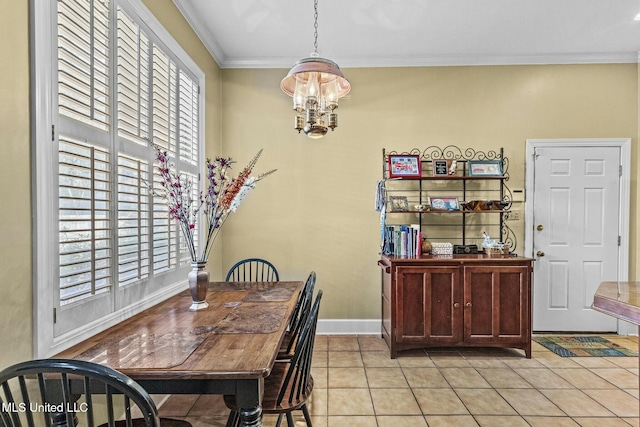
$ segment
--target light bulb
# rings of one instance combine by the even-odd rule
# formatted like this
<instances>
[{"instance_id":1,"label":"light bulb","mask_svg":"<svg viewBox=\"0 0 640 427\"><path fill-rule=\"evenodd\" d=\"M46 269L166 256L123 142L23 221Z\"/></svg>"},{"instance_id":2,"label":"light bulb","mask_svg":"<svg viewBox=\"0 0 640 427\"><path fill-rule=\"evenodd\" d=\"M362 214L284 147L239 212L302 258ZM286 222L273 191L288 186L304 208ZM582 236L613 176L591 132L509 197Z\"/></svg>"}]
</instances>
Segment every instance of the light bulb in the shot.
<instances>
[{"instance_id":1,"label":"light bulb","mask_svg":"<svg viewBox=\"0 0 640 427\"><path fill-rule=\"evenodd\" d=\"M332 77L329 81L322 85L323 97L325 101L325 108L332 110L336 109L338 106L338 101L339 97L338 96L337 79Z\"/></svg>"},{"instance_id":2,"label":"light bulb","mask_svg":"<svg viewBox=\"0 0 640 427\"><path fill-rule=\"evenodd\" d=\"M319 82L319 77L317 72L308 72L308 78L307 82L306 89L307 102L316 103L318 102L318 97L320 93Z\"/></svg>"},{"instance_id":3,"label":"light bulb","mask_svg":"<svg viewBox=\"0 0 640 427\"><path fill-rule=\"evenodd\" d=\"M296 83L294 93L292 97L293 101L293 109L298 112L303 112L305 108L305 83L302 78L298 78L296 75Z\"/></svg>"}]
</instances>

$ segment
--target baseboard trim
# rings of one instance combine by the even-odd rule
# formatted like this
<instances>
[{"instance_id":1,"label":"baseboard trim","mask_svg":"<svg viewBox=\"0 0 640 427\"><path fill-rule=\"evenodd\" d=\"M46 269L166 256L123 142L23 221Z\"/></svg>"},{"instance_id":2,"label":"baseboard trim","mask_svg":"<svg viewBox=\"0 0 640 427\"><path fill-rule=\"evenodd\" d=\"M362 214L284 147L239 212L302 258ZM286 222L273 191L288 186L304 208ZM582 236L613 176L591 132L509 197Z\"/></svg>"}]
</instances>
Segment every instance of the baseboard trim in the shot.
<instances>
[{"instance_id":1,"label":"baseboard trim","mask_svg":"<svg viewBox=\"0 0 640 427\"><path fill-rule=\"evenodd\" d=\"M318 319L317 334L322 335L381 335L381 321L378 319Z\"/></svg>"}]
</instances>

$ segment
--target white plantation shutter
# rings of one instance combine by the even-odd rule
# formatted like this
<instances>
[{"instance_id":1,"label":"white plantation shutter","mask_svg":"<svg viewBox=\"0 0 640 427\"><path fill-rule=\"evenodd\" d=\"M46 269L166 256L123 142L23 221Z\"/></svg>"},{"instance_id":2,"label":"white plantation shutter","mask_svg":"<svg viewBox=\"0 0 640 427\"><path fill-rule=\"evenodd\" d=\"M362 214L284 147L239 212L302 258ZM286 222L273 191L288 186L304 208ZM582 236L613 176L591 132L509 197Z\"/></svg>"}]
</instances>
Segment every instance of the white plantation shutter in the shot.
<instances>
[{"instance_id":1,"label":"white plantation shutter","mask_svg":"<svg viewBox=\"0 0 640 427\"><path fill-rule=\"evenodd\" d=\"M177 98L178 100L177 85L178 68L175 62L160 48L154 44L152 50L152 126L151 141L156 145L167 151L172 158L176 158L178 142L177 138L178 116ZM156 195L154 199L153 220L153 246L154 260L153 269L155 273L159 273L174 268L179 264L184 265L185 245L176 222L169 217L169 210L164 200ZM154 179L155 188L160 189L157 173Z\"/></svg>"},{"instance_id":2,"label":"white plantation shutter","mask_svg":"<svg viewBox=\"0 0 640 427\"><path fill-rule=\"evenodd\" d=\"M117 231L118 253L118 284L122 286L149 277L151 252L150 235L151 223L149 207L149 191L146 183L150 182L150 175L148 162L121 155L118 158L118 203L117 207L118 217Z\"/></svg>"},{"instance_id":3,"label":"white plantation shutter","mask_svg":"<svg viewBox=\"0 0 640 427\"><path fill-rule=\"evenodd\" d=\"M149 137L150 97L150 41L138 25L131 21L122 10L118 10L117 19L117 51L118 93L117 97L118 115L118 134L138 143L146 144Z\"/></svg>"},{"instance_id":4,"label":"white plantation shutter","mask_svg":"<svg viewBox=\"0 0 640 427\"><path fill-rule=\"evenodd\" d=\"M59 113L61 114L106 130L110 124L109 101L109 20L109 0L64 0L58 2L58 73Z\"/></svg>"},{"instance_id":5,"label":"white plantation shutter","mask_svg":"<svg viewBox=\"0 0 640 427\"><path fill-rule=\"evenodd\" d=\"M55 28L57 44L55 99L57 110L54 114L60 131L57 137L57 179L50 183L57 197L51 204L57 208L57 260L54 273L58 284L55 335L63 334L133 304L137 304L148 295L186 280L186 267L191 260L176 222L168 217L167 203L149 189L150 184L158 188L158 175L153 171L155 154L150 142L168 150L176 168L195 182L194 195L198 193L198 172L202 162L199 156L202 96L198 86L204 79L202 73L154 19L149 19L139 0L51 0L57 17Z\"/></svg>"},{"instance_id":6,"label":"white plantation shutter","mask_svg":"<svg viewBox=\"0 0 640 427\"><path fill-rule=\"evenodd\" d=\"M171 269L175 267L177 263L178 253L178 235L179 231L176 222L169 217L169 210L165 201L160 196L153 196L153 227L152 234L153 256L153 272L157 274ZM158 174L154 172L154 188L158 190L158 195L160 187Z\"/></svg>"},{"instance_id":7,"label":"white plantation shutter","mask_svg":"<svg viewBox=\"0 0 640 427\"><path fill-rule=\"evenodd\" d=\"M182 71L180 73L179 102L179 132L180 154L181 159L192 164L197 164L198 156L198 88L196 82Z\"/></svg>"},{"instance_id":8,"label":"white plantation shutter","mask_svg":"<svg viewBox=\"0 0 640 427\"><path fill-rule=\"evenodd\" d=\"M177 82L177 68L175 63L160 49L154 46L153 53L153 69L152 126L152 142L171 153L176 153L177 139L176 135L177 121L177 92L176 88Z\"/></svg>"},{"instance_id":9,"label":"white plantation shutter","mask_svg":"<svg viewBox=\"0 0 640 427\"><path fill-rule=\"evenodd\" d=\"M81 143L65 137L60 137L59 148L59 208L60 306L76 302L111 290L112 281L111 256L112 258L111 241L110 197L111 199L109 153L101 148Z\"/></svg>"}]
</instances>

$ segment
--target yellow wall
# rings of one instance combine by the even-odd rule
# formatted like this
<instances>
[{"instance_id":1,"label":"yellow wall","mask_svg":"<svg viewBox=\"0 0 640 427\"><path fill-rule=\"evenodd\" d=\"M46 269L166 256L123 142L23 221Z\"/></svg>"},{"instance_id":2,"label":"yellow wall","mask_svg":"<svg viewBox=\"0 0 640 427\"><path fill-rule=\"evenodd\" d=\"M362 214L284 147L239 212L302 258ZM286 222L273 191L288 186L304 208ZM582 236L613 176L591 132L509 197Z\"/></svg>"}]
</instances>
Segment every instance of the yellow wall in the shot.
<instances>
[{"instance_id":1,"label":"yellow wall","mask_svg":"<svg viewBox=\"0 0 640 427\"><path fill-rule=\"evenodd\" d=\"M244 160L260 147L266 148L261 161L264 169L276 167L280 170L259 185L225 226L223 263L228 267L236 260L248 256L265 256L274 262L287 279L302 278L312 269L318 273L318 284L325 292L321 316L325 318L378 318L380 314L380 273L376 265L379 243L379 216L373 209L376 180L381 178L381 148L401 151L433 145L444 146L451 144L483 150L503 148L510 161L510 188L524 188L525 140L529 138L573 138L630 137L633 145L632 172L632 206L637 206L638 73L636 64L612 65L563 65L350 69L343 70L354 87L347 100L341 100L339 129L320 140L311 140L294 132L290 99L279 90L279 82L288 70L223 70L223 151ZM632 243L630 278L636 278L637 242L634 236ZM518 234L518 251L521 255L524 247L522 221L512 224ZM636 235L638 216L635 208L631 214L632 236Z\"/></svg>"},{"instance_id":2,"label":"yellow wall","mask_svg":"<svg viewBox=\"0 0 640 427\"><path fill-rule=\"evenodd\" d=\"M637 249L638 211L638 123L639 75L636 64L598 65L345 69L354 89L349 97L341 102L339 129L316 142L294 132L289 98L280 92L279 83L287 70L220 70L169 0L144 0L146 4L206 73L206 156L231 155L239 161L236 171L260 148L266 149L256 170L279 169L277 173L262 182L227 223L209 266L213 278L220 278L235 260L251 255L264 256L274 261L285 279L302 279L313 269L318 273L318 286L325 290L322 318L374 319L379 317L378 215L373 209L375 181L380 178L381 148L404 150L416 147L453 144L485 149L503 146L511 162L511 186L524 186L524 144L525 138L632 137L632 245L630 279L637 279L636 267L640 259ZM0 88L0 146L2 150L0 220L0 316L0 367L32 356L31 234L28 48L28 10L26 1L6 2L0 22L0 59L3 65Z\"/></svg>"},{"instance_id":3,"label":"yellow wall","mask_svg":"<svg viewBox=\"0 0 640 427\"><path fill-rule=\"evenodd\" d=\"M3 12L0 16L0 26L2 33L0 40L0 62L2 66L0 82L0 184L0 270L0 347L0 368L17 361L29 358L32 354L31 249L31 199L29 120L29 53L28 26L29 18L27 1L3 2Z\"/></svg>"}]
</instances>

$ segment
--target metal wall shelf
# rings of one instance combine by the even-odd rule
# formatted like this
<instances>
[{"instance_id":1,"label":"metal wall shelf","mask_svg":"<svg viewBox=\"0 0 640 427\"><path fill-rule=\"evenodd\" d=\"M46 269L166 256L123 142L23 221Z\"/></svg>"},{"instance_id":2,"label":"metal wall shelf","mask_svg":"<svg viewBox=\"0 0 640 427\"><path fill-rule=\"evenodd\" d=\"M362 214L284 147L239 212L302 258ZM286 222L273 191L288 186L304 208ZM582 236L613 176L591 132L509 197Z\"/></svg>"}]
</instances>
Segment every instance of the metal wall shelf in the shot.
<instances>
[{"instance_id":1,"label":"metal wall shelf","mask_svg":"<svg viewBox=\"0 0 640 427\"><path fill-rule=\"evenodd\" d=\"M408 152L399 152L382 150L382 169L386 192L386 225L398 225L419 224L421 230L429 241L446 241L456 244L477 244L481 246L483 231L487 230L493 239L508 244L512 252L516 250L517 242L516 237L506 222L509 216L513 198L507 184L509 177L509 160L505 157L503 147L496 151L482 151L450 145L445 147L430 146L422 150L414 148ZM459 203L468 202L472 200L497 200L503 202L505 206L502 210L416 210L413 205L426 205L430 197L453 198L457 198ZM402 178L389 178L388 159L389 155L414 155L420 159L422 172L420 177ZM503 173L499 176L469 176L469 162L491 161L500 164ZM455 175L433 176L433 160L441 160L456 161ZM390 209L390 197L407 198L407 210Z\"/></svg>"}]
</instances>

